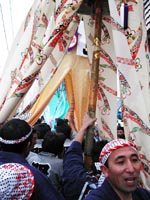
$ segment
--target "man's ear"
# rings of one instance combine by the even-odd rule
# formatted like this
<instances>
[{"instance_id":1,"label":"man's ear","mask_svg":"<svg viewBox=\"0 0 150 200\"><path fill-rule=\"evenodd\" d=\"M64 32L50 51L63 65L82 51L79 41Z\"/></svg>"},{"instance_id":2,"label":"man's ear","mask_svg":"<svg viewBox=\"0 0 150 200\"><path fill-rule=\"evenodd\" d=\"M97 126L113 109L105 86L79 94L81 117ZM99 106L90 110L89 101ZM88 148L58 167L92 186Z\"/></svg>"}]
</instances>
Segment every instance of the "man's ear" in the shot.
<instances>
[{"instance_id":1,"label":"man's ear","mask_svg":"<svg viewBox=\"0 0 150 200\"><path fill-rule=\"evenodd\" d=\"M101 170L105 177L107 178L108 176L108 169L105 165L101 165Z\"/></svg>"}]
</instances>

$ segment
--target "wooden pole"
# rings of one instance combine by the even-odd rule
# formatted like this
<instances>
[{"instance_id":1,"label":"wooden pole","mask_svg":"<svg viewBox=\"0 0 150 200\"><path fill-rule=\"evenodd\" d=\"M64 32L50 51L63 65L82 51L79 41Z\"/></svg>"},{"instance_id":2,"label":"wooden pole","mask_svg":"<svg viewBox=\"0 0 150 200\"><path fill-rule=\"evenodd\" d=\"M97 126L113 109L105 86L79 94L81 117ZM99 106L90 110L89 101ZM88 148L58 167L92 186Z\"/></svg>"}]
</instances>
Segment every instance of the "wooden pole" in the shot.
<instances>
[{"instance_id":1,"label":"wooden pole","mask_svg":"<svg viewBox=\"0 0 150 200\"><path fill-rule=\"evenodd\" d=\"M92 63L91 77L90 96L88 110L88 112L91 117L95 117L96 113L97 92L98 90L98 78L99 74L100 50L101 33L102 17L102 0L96 0L95 3L95 28L94 43L94 47ZM85 158L85 166L88 170L89 169L92 161L91 154L93 144L94 126L89 126L87 132L85 142L84 150Z\"/></svg>"}]
</instances>

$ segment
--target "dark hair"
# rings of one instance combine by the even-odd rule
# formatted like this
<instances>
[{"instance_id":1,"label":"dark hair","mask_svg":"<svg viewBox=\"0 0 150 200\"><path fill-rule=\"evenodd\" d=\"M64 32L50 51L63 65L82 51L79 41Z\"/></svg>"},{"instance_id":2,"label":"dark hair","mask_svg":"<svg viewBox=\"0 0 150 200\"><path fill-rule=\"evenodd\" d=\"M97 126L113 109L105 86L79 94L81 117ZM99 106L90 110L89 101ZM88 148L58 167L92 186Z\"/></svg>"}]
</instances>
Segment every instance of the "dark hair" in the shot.
<instances>
[{"instance_id":1,"label":"dark hair","mask_svg":"<svg viewBox=\"0 0 150 200\"><path fill-rule=\"evenodd\" d=\"M98 173L102 173L96 169L95 163L98 162L99 162L99 156L103 148L108 142L107 140L95 141L95 139L93 143L92 154L92 164L91 169L93 172L93 174L97 175Z\"/></svg>"},{"instance_id":2,"label":"dark hair","mask_svg":"<svg viewBox=\"0 0 150 200\"><path fill-rule=\"evenodd\" d=\"M69 122L68 119L65 119L57 118L56 121L55 129L57 133L65 133L63 134L67 137L66 138L70 139L71 135L71 126L67 123Z\"/></svg>"},{"instance_id":3,"label":"dark hair","mask_svg":"<svg viewBox=\"0 0 150 200\"><path fill-rule=\"evenodd\" d=\"M19 119L12 119L8 121L0 128L0 136L2 139L9 140L16 140L21 138L25 136L31 131L31 127L30 126L26 121ZM20 154L24 152L24 150L26 147L29 141L33 142L32 141L32 133L26 140L17 144L5 144L1 142L0 143L0 149L4 151L6 151L18 153Z\"/></svg>"},{"instance_id":4,"label":"dark hair","mask_svg":"<svg viewBox=\"0 0 150 200\"><path fill-rule=\"evenodd\" d=\"M93 162L99 162L99 156L103 148L108 142L107 140L103 140L95 142L95 139L94 141L92 151L92 158Z\"/></svg>"},{"instance_id":5,"label":"dark hair","mask_svg":"<svg viewBox=\"0 0 150 200\"><path fill-rule=\"evenodd\" d=\"M38 135L38 139L43 139L46 133L51 130L51 128L47 123L43 123L41 124L37 124L34 126L34 130L36 131Z\"/></svg>"},{"instance_id":6,"label":"dark hair","mask_svg":"<svg viewBox=\"0 0 150 200\"><path fill-rule=\"evenodd\" d=\"M118 123L117 130L123 130L124 132L124 127L123 127L119 124Z\"/></svg>"},{"instance_id":7,"label":"dark hair","mask_svg":"<svg viewBox=\"0 0 150 200\"><path fill-rule=\"evenodd\" d=\"M47 132L42 143L42 149L43 151L52 153L56 155L60 155L58 154L62 153L63 149L63 147L65 139L64 135L57 135L53 132Z\"/></svg>"},{"instance_id":8,"label":"dark hair","mask_svg":"<svg viewBox=\"0 0 150 200\"><path fill-rule=\"evenodd\" d=\"M107 159L104 165L108 168L109 168L108 161L108 159Z\"/></svg>"},{"instance_id":9,"label":"dark hair","mask_svg":"<svg viewBox=\"0 0 150 200\"><path fill-rule=\"evenodd\" d=\"M34 125L34 126L38 124L42 124L43 120L44 122L44 117L42 115L41 118L38 119Z\"/></svg>"},{"instance_id":10,"label":"dark hair","mask_svg":"<svg viewBox=\"0 0 150 200\"><path fill-rule=\"evenodd\" d=\"M117 138L125 139L124 128L125 127L123 127L119 124L118 123L117 130ZM120 136L118 133L119 130L123 131L122 132L122 134Z\"/></svg>"}]
</instances>

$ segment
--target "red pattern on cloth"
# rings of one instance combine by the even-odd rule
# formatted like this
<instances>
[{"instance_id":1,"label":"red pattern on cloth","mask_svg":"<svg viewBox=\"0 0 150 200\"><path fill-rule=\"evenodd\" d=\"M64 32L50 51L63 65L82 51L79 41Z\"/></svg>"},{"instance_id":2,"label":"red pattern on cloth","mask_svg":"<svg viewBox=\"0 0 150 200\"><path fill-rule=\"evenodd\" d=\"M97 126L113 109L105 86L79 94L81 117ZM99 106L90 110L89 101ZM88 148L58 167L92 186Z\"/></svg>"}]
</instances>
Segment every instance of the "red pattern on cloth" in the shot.
<instances>
[{"instance_id":1,"label":"red pattern on cloth","mask_svg":"<svg viewBox=\"0 0 150 200\"><path fill-rule=\"evenodd\" d=\"M0 166L0 199L7 200L20 200L24 199L25 200L29 200L32 195L34 188L34 177L31 171L26 167L20 164L16 163L7 163Z\"/></svg>"},{"instance_id":2,"label":"red pattern on cloth","mask_svg":"<svg viewBox=\"0 0 150 200\"><path fill-rule=\"evenodd\" d=\"M135 149L136 151L137 149L137 145L133 143L123 139L115 139L111 141L104 146L100 154L99 159L100 163L104 165L106 162L111 153L115 150L123 147L129 146Z\"/></svg>"}]
</instances>

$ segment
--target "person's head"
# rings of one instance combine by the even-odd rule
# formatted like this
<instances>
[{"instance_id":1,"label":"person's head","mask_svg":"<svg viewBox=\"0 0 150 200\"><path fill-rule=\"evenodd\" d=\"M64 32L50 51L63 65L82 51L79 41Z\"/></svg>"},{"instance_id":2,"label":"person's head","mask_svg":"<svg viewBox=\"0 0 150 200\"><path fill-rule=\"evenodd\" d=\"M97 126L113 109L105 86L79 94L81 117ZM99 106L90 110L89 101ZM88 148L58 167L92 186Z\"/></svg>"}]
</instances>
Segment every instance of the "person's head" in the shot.
<instances>
[{"instance_id":1,"label":"person's head","mask_svg":"<svg viewBox=\"0 0 150 200\"><path fill-rule=\"evenodd\" d=\"M91 170L92 170L94 174L96 174L100 172L99 157L100 154L103 148L108 142L107 140L103 140L95 141L94 139L94 141L91 154L92 156Z\"/></svg>"},{"instance_id":2,"label":"person's head","mask_svg":"<svg viewBox=\"0 0 150 200\"><path fill-rule=\"evenodd\" d=\"M141 168L141 162L139 159L139 157L136 145L123 139L115 139L106 144L102 150L99 159L100 163L102 164L101 169L103 173L112 186L116 193L121 197L124 195L131 195L131 192L135 190L137 187L139 179L139 176Z\"/></svg>"},{"instance_id":3,"label":"person's head","mask_svg":"<svg viewBox=\"0 0 150 200\"><path fill-rule=\"evenodd\" d=\"M11 152L18 153L24 156L25 157L27 156L31 148L32 142L32 129L29 124L25 121L20 119L12 119L8 121L0 128L0 150L5 151Z\"/></svg>"},{"instance_id":4,"label":"person's head","mask_svg":"<svg viewBox=\"0 0 150 200\"><path fill-rule=\"evenodd\" d=\"M38 139L43 139L46 133L51 130L50 126L46 123L40 123L42 124L37 124L34 126L34 130L36 131L38 135Z\"/></svg>"},{"instance_id":5,"label":"person's head","mask_svg":"<svg viewBox=\"0 0 150 200\"><path fill-rule=\"evenodd\" d=\"M124 129L125 128L119 125L121 124L118 124L117 129L117 138L125 139Z\"/></svg>"},{"instance_id":6,"label":"person's head","mask_svg":"<svg viewBox=\"0 0 150 200\"><path fill-rule=\"evenodd\" d=\"M108 142L107 140L102 140L96 141L94 140L92 151L92 158L93 162L99 162L99 156L103 148Z\"/></svg>"},{"instance_id":7,"label":"person's head","mask_svg":"<svg viewBox=\"0 0 150 200\"><path fill-rule=\"evenodd\" d=\"M70 139L72 131L71 126L67 123L69 122L68 119L63 119L57 118L56 121L55 129L57 133L63 133L66 137L66 138Z\"/></svg>"},{"instance_id":8,"label":"person's head","mask_svg":"<svg viewBox=\"0 0 150 200\"><path fill-rule=\"evenodd\" d=\"M30 199L33 193L34 187L34 177L31 171L26 167L20 164L16 163L8 163L0 165L0 199L10 200L21 199Z\"/></svg>"},{"instance_id":9,"label":"person's head","mask_svg":"<svg viewBox=\"0 0 150 200\"><path fill-rule=\"evenodd\" d=\"M57 135L53 132L47 132L42 143L42 150L45 152L54 153L52 154L58 155L62 153L64 148L63 147L65 139L64 135Z\"/></svg>"}]
</instances>

